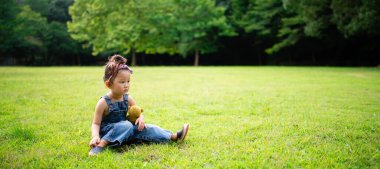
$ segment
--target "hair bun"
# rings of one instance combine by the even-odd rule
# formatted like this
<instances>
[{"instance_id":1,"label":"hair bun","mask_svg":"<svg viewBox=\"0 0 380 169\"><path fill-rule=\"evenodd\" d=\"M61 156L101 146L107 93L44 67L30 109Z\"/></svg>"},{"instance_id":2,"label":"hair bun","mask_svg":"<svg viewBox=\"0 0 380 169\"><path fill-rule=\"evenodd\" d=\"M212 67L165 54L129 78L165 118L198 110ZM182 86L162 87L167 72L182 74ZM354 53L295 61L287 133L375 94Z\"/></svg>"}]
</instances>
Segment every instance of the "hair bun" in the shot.
<instances>
[{"instance_id":1,"label":"hair bun","mask_svg":"<svg viewBox=\"0 0 380 169\"><path fill-rule=\"evenodd\" d=\"M120 55L113 55L110 59L109 57L109 62L114 62L118 64L126 64L127 60L127 59Z\"/></svg>"}]
</instances>

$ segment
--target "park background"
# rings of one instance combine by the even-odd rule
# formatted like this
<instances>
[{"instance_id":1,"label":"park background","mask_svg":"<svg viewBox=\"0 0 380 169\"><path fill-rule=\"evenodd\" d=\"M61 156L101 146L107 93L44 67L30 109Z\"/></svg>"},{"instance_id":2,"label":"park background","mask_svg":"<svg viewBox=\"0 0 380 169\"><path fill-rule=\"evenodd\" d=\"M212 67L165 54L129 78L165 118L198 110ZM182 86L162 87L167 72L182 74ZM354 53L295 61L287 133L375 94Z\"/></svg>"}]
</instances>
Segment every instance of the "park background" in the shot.
<instances>
[{"instance_id":1,"label":"park background","mask_svg":"<svg viewBox=\"0 0 380 169\"><path fill-rule=\"evenodd\" d=\"M141 65L298 65L345 66L378 66L380 62L379 56L380 40L380 2L376 0L357 0L353 1L337 0L209 0L190 1L182 0L132 1L111 0L103 2L95 1L67 0L2 0L1 4L0 25L0 65L38 65L42 66L55 65L101 65L110 54L121 54L131 59L129 64Z\"/></svg>"},{"instance_id":2,"label":"park background","mask_svg":"<svg viewBox=\"0 0 380 169\"><path fill-rule=\"evenodd\" d=\"M0 116L0 168L380 168L380 70L379 66L380 28L380 1L374 0L151 0L0 0ZM190 123L190 131L185 142L179 143L122 146L117 149L107 149L96 157L88 156L94 107L101 96L108 92L102 79L107 58L114 54L121 54L127 57L134 73L131 77L131 88L129 92L144 109L145 121L175 132L185 123Z\"/></svg>"}]
</instances>

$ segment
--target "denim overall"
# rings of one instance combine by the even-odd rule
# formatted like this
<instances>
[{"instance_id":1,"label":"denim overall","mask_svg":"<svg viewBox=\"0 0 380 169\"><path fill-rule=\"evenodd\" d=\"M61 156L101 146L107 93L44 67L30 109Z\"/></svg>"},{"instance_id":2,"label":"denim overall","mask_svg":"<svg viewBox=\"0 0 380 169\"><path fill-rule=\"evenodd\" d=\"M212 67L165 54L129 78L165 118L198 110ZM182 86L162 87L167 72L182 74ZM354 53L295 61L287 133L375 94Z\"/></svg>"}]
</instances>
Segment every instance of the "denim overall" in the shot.
<instances>
[{"instance_id":1,"label":"denim overall","mask_svg":"<svg viewBox=\"0 0 380 169\"><path fill-rule=\"evenodd\" d=\"M128 96L127 94L123 96L123 101L118 101L112 102L108 95L102 96L106 101L109 108L109 114L102 118L100 129L100 138L109 142L109 146L119 146L127 142L132 143L137 141L151 142L162 143L170 141L170 139L172 132L163 129L157 126L149 124L146 125L146 128L141 131L138 131L138 125L135 125L128 121L126 117L126 113L128 110Z\"/></svg>"}]
</instances>

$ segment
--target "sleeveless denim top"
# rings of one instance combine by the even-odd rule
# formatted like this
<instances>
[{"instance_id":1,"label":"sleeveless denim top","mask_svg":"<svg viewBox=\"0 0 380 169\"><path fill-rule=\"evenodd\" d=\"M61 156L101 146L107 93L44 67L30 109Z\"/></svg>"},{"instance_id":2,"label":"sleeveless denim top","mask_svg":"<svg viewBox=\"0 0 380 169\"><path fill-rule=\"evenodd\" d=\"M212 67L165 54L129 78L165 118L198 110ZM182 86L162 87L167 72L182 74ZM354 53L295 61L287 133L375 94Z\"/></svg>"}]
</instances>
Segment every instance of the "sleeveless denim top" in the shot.
<instances>
[{"instance_id":1,"label":"sleeveless denim top","mask_svg":"<svg viewBox=\"0 0 380 169\"><path fill-rule=\"evenodd\" d=\"M125 94L123 97L123 101L116 101L113 103L112 104L111 100L108 95L103 96L103 97L106 101L109 108L109 114L102 118L101 127L105 126L111 123L116 123L122 121L127 121L126 114L128 110L128 94Z\"/></svg>"}]
</instances>

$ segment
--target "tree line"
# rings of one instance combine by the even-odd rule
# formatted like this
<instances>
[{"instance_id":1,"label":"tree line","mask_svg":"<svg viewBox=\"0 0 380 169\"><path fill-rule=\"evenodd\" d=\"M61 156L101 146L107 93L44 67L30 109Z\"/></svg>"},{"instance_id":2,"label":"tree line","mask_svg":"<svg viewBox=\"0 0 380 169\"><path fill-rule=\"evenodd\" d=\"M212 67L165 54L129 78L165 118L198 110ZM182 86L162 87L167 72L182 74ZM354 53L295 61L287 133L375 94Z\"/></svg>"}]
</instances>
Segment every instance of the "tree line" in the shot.
<instances>
[{"instance_id":1,"label":"tree line","mask_svg":"<svg viewBox=\"0 0 380 169\"><path fill-rule=\"evenodd\" d=\"M154 64L250 65L342 65L355 66L366 65L371 66L380 64L379 50L380 44L380 1L376 0L210 0L110 0L105 1L89 0L2 0L0 19L1 30L0 35L0 61L4 64L41 65L53 65L94 64L98 60L115 53L123 54L131 58L132 64L150 65Z\"/></svg>"},{"instance_id":2,"label":"tree line","mask_svg":"<svg viewBox=\"0 0 380 169\"><path fill-rule=\"evenodd\" d=\"M82 48L82 44L71 38L67 28L66 22L72 19L68 12L68 8L73 4L74 0L1 0L0 11L0 38L1 42L0 47L0 62L4 65L78 65L95 61L91 55L91 49Z\"/></svg>"}]
</instances>

